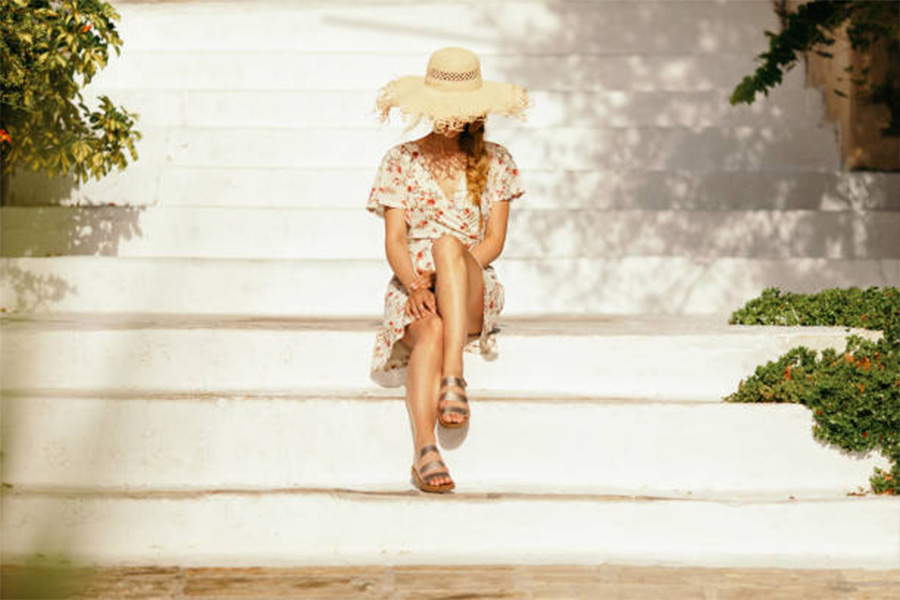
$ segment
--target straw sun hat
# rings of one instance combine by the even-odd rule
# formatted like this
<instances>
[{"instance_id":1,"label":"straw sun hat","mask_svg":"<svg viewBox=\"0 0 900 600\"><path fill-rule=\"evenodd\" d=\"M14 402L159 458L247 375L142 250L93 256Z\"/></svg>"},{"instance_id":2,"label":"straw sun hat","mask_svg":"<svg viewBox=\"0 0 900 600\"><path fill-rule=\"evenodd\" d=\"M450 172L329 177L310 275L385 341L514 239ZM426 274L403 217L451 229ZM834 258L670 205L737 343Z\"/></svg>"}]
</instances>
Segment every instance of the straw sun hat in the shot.
<instances>
[{"instance_id":1,"label":"straw sun hat","mask_svg":"<svg viewBox=\"0 0 900 600\"><path fill-rule=\"evenodd\" d=\"M490 113L525 119L525 111L532 105L527 91L523 86L493 81L482 80L479 57L474 53L461 47L445 47L434 52L430 57L425 76L405 76L392 80L380 88L376 102L376 108L381 122L386 122L391 108L396 107L406 116L416 119L407 127L407 131L419 123L424 116L430 118L438 134L462 130L465 124Z\"/></svg>"}]
</instances>

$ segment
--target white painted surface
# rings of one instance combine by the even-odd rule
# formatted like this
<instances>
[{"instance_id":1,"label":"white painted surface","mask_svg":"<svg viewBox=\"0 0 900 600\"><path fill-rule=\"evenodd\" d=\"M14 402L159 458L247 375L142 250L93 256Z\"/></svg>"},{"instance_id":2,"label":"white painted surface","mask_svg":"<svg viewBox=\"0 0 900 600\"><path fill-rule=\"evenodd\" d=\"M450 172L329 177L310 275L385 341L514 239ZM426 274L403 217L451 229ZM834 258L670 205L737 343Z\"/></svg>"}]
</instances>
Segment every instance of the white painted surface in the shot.
<instances>
[{"instance_id":1,"label":"white painted surface","mask_svg":"<svg viewBox=\"0 0 900 600\"><path fill-rule=\"evenodd\" d=\"M522 172L535 168L558 169L628 169L639 165L641 170L742 171L764 170L783 173L832 171L839 168L834 128L730 127L676 128L668 127L586 129L566 126L551 129L500 129L491 139L509 148ZM137 147L140 153L145 142L159 146L144 154L143 162L190 167L293 168L368 168L374 172L387 149L405 139L396 131L386 128L245 128L238 126L225 130L218 128L183 128L167 130L147 130Z\"/></svg>"},{"instance_id":2,"label":"white painted surface","mask_svg":"<svg viewBox=\"0 0 900 600\"><path fill-rule=\"evenodd\" d=\"M194 50L204 52L235 50L292 50L305 52L344 53L351 49L362 52L421 52L424 43L430 46L463 45L482 53L514 49L525 54L586 52L591 53L715 53L765 50L767 40L761 31L778 27L778 17L770 10L762 10L752 2L634 1L576 2L543 1L485 2L448 2L437 0L410 2L344 2L340 1L258 2L218 5L184 3L179 5L131 4L119 6L122 34L132 49Z\"/></svg>"},{"instance_id":3,"label":"white painted surface","mask_svg":"<svg viewBox=\"0 0 900 600\"><path fill-rule=\"evenodd\" d=\"M510 208L509 227L502 255L504 259L649 257L718 258L730 257L763 258L900 259L900 211L729 211L550 209L531 209L516 199ZM370 259L383 255L385 222L361 208L306 209L235 207L156 207L139 210L128 208L9 207L2 209L2 256L103 255L130 257L182 257L260 259Z\"/></svg>"},{"instance_id":4,"label":"white painted surface","mask_svg":"<svg viewBox=\"0 0 900 600\"><path fill-rule=\"evenodd\" d=\"M637 169L538 169L521 173L526 192L519 200L520 206L534 208L558 208L668 210L818 210L825 211L860 210L900 211L900 173L846 172L771 173L754 171L696 172L681 170L650 171ZM279 168L162 166L138 163L121 172L114 172L102 181L73 186L63 181L47 181L28 173L20 173L12 193L12 205L105 205L111 202L121 206L170 206L333 208L363 210L375 175L376 167L316 168Z\"/></svg>"},{"instance_id":5,"label":"white painted surface","mask_svg":"<svg viewBox=\"0 0 900 600\"><path fill-rule=\"evenodd\" d=\"M397 490L412 461L411 429L402 393L391 398L354 397L350 389L344 397L253 396L218 394L195 396L125 394L4 396L3 434L5 445L4 481L18 488L124 490L265 490L287 488L338 488L374 491ZM889 469L889 461L880 454L854 455L812 437L814 419L810 409L799 405L715 403L658 403L590 398L505 398L473 392L470 398L471 420L464 432L438 429L443 455L460 493L582 494L645 495L691 499L729 498L733 500L842 498L860 486L866 487L875 467Z\"/></svg>"},{"instance_id":6,"label":"white painted surface","mask_svg":"<svg viewBox=\"0 0 900 600\"><path fill-rule=\"evenodd\" d=\"M149 392L296 391L308 388L366 390L377 386L367 376L376 334L374 326L302 325L283 320L255 326L238 322L155 324L152 318L130 324L128 317L97 324L86 322L9 325L3 333L3 389L131 390ZM498 354L493 361L472 353L464 353L465 369L472 391L491 390L496 392L703 401L716 400L736 389L741 379L752 374L756 366L777 357L796 345L843 350L846 334L856 332L870 338L880 337L882 332L839 328L799 328L711 325L709 319L701 319L695 331L667 330L662 322L649 332L635 332L613 326L571 323L568 327L517 333L514 325L498 334Z\"/></svg>"},{"instance_id":7,"label":"white painted surface","mask_svg":"<svg viewBox=\"0 0 900 600\"><path fill-rule=\"evenodd\" d=\"M734 106L729 103L730 89L672 91L660 90L533 91L534 106L526 121L491 114L487 122L488 134L498 129L570 126L593 127L657 127L765 126L780 123L785 126L807 128L823 125L824 106L821 94L814 90L778 87L752 105L741 104ZM245 127L373 127L376 123L370 114L375 102L375 91L284 90L216 90L170 89L149 90L124 88L109 90L109 94L131 111L139 113L141 127L233 127L238 123ZM91 93L101 93L99 87Z\"/></svg>"},{"instance_id":8,"label":"white painted surface","mask_svg":"<svg viewBox=\"0 0 900 600\"><path fill-rule=\"evenodd\" d=\"M424 73L430 53L441 46L426 39L415 53L363 53L344 48L341 52L320 54L289 51L242 51L224 50L212 52L168 51L125 51L96 77L86 92L92 95L112 92L119 89L192 90L366 91L374 96L378 88L391 79L402 75ZM743 47L739 53L703 54L680 53L672 54L557 54L553 52L524 56L514 49L503 54L479 54L484 79L515 82L537 91L663 90L682 91L733 89L743 74L750 74L758 66L749 50ZM803 86L804 70L796 68L786 74L785 83ZM465 42L464 46L478 52L474 44Z\"/></svg>"},{"instance_id":9,"label":"white painted surface","mask_svg":"<svg viewBox=\"0 0 900 600\"><path fill-rule=\"evenodd\" d=\"M392 274L386 259L354 260L246 260L179 258L130 258L94 256L69 256L45 258L0 258L0 304L9 310L116 313L127 312L303 316L363 316L377 318L383 313L384 294ZM731 312L769 286L800 293L814 293L828 287L900 286L900 260L759 259L727 258L636 257L518 260L501 258L492 263L505 290L504 316L555 314L570 315L599 314L702 314Z\"/></svg>"},{"instance_id":10,"label":"white painted surface","mask_svg":"<svg viewBox=\"0 0 900 600\"><path fill-rule=\"evenodd\" d=\"M40 536L48 553L64 548L78 559L105 564L209 566L388 564L557 564L596 564L600 563L754 567L896 569L900 564L900 500L893 498L856 498L836 500L767 502L513 498L440 498L400 495L362 495L331 491L315 494L282 491L278 493L224 494L124 498L9 495L4 510L4 562L28 549L30 541ZM435 535L437 522L453 523Z\"/></svg>"}]
</instances>

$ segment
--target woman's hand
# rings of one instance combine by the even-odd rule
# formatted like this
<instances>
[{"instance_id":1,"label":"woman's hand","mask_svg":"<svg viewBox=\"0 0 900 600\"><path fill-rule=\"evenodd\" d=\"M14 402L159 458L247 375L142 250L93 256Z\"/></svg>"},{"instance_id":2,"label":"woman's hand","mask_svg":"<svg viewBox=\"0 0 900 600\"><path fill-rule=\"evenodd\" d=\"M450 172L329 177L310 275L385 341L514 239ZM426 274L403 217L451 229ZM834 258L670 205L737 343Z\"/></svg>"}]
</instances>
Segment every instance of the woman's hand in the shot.
<instances>
[{"instance_id":1,"label":"woman's hand","mask_svg":"<svg viewBox=\"0 0 900 600\"><path fill-rule=\"evenodd\" d=\"M436 314L436 303L434 294L430 290L423 288L419 288L410 292L405 308L405 313L418 319L429 313Z\"/></svg>"},{"instance_id":2,"label":"woman's hand","mask_svg":"<svg viewBox=\"0 0 900 600\"><path fill-rule=\"evenodd\" d=\"M433 288L435 276L435 271L431 270L424 270L418 269L419 276L410 284L410 291L421 288L426 289Z\"/></svg>"}]
</instances>

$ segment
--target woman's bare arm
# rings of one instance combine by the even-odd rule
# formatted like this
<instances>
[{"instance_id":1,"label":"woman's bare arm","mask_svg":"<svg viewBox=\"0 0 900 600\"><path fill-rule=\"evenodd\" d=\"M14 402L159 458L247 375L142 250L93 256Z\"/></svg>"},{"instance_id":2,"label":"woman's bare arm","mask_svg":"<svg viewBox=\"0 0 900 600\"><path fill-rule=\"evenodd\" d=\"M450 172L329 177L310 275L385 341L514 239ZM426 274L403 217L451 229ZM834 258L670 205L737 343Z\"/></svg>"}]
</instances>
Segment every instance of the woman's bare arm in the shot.
<instances>
[{"instance_id":1,"label":"woman's bare arm","mask_svg":"<svg viewBox=\"0 0 900 600\"><path fill-rule=\"evenodd\" d=\"M392 269L399 279L405 290L409 291L410 285L417 279L418 275L411 259L407 244L407 226L405 220L405 210L401 208L385 207L385 249L388 261Z\"/></svg>"},{"instance_id":2,"label":"woman's bare arm","mask_svg":"<svg viewBox=\"0 0 900 600\"><path fill-rule=\"evenodd\" d=\"M509 204L507 200L493 203L490 213L486 232L482 241L472 247L470 251L484 268L501 254L505 243L508 222Z\"/></svg>"}]
</instances>

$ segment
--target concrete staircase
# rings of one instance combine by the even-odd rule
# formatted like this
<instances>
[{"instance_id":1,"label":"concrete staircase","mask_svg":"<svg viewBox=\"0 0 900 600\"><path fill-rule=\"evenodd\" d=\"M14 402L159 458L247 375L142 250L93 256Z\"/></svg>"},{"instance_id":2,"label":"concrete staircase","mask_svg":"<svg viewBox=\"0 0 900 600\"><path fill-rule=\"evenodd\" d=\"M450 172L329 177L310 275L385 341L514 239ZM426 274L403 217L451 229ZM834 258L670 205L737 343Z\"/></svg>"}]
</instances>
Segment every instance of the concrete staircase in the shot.
<instances>
[{"instance_id":1,"label":"concrete staircase","mask_svg":"<svg viewBox=\"0 0 900 600\"><path fill-rule=\"evenodd\" d=\"M767 2L372 2L118 3L125 50L90 87L141 114L141 161L101 182L81 186L19 174L2 216L2 317L3 562L17 562L35 550L106 564L194 565L555 563L900 568L900 500L851 495L886 458L851 455L813 439L810 411L795 405L740 405L721 402L755 367L797 345L844 348L845 329L728 326L727 314L768 285L804 292L832 286L900 285L900 174L841 172L836 129L822 122L821 92L803 87L802 66L791 72L785 85L750 107L729 107L726 98L778 23ZM401 389L378 389L366 374L390 269L381 253L382 224L362 209L378 160L389 146L405 139L400 125L381 129L371 113L375 88L396 75L422 72L431 50L457 44L479 52L485 78L522 82L534 91L536 108L530 121L489 120L487 136L509 147L522 170L527 193L514 204L505 254L494 264L507 290L497 361L465 355L473 416L465 432L438 431L457 489L452 496L421 495L410 486L411 434Z\"/></svg>"}]
</instances>

